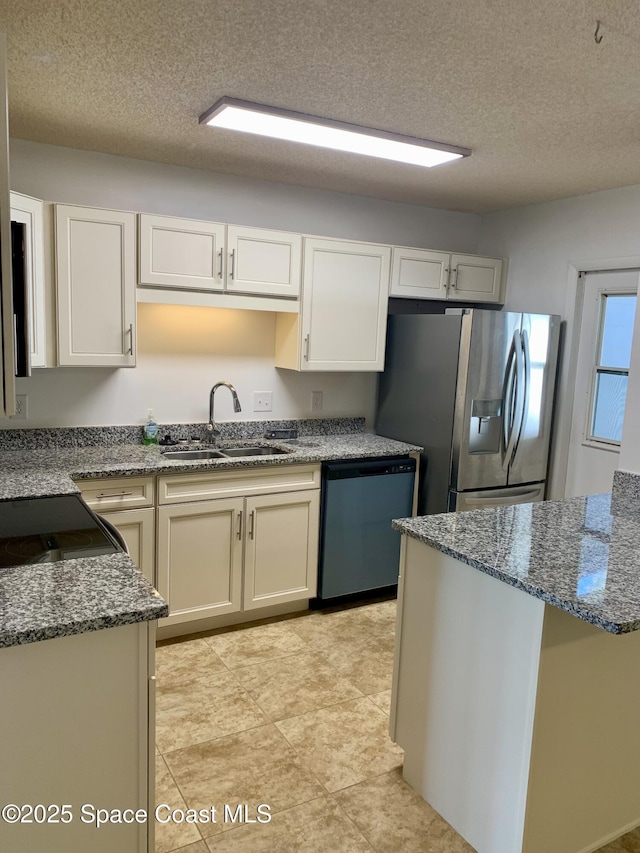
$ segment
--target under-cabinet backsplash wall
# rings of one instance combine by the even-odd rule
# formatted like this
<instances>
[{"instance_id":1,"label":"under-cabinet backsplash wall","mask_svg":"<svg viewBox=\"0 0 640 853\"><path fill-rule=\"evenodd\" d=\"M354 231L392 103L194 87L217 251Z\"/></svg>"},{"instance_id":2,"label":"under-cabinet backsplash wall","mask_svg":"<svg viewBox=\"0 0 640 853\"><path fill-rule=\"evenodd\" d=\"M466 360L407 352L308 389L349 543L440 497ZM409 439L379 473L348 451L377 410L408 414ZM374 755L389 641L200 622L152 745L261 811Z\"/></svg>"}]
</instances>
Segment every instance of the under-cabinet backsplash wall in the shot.
<instances>
[{"instance_id":1,"label":"under-cabinet backsplash wall","mask_svg":"<svg viewBox=\"0 0 640 853\"><path fill-rule=\"evenodd\" d=\"M61 368L36 370L31 378L17 381L17 393L28 394L28 421L1 420L0 428L100 425L143 422L150 407L159 422L199 422L208 420L209 391L215 382L226 379L236 386L242 407L241 415L234 414L231 395L223 387L215 396L215 416L222 420L311 417L311 391L323 391L322 417L362 416L371 421L375 404L376 374L340 373L302 374L276 369L273 364L275 337L275 313L264 312L140 304L138 308L138 366L134 368ZM272 391L274 408L270 414L252 411L254 391Z\"/></svg>"},{"instance_id":2,"label":"under-cabinet backsplash wall","mask_svg":"<svg viewBox=\"0 0 640 853\"><path fill-rule=\"evenodd\" d=\"M36 370L30 379L18 380L17 393L28 394L28 421L0 420L0 428L142 423L150 406L160 422L206 421L208 414L208 393L213 383L224 378L236 385L243 409L241 418L264 419L266 412L253 413L253 391L273 391L272 418L311 417L311 391L323 391L322 417L364 416L372 426L376 389L376 373L325 373L301 374L274 368L275 313L222 310L139 304L138 309L138 365L135 369L67 368ZM474 253L477 249L480 216L331 192L11 139L11 188L16 191L51 201L210 220L351 239ZM234 420L230 395L223 390L216 397L216 417Z\"/></svg>"}]
</instances>

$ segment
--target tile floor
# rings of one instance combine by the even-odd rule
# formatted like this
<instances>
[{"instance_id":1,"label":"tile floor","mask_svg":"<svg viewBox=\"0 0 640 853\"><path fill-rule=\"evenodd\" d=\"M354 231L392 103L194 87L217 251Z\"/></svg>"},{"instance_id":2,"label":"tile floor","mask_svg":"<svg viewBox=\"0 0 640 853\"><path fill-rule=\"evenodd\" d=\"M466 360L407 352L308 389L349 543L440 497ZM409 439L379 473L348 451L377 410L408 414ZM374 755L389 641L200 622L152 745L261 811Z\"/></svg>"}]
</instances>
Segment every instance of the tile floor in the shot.
<instances>
[{"instance_id":1,"label":"tile floor","mask_svg":"<svg viewBox=\"0 0 640 853\"><path fill-rule=\"evenodd\" d=\"M313 612L275 622L200 636L160 646L157 651L157 720L156 801L178 809L215 807L219 822L207 824L156 824L156 853L346 853L473 853L472 848L401 779L402 751L389 740L388 731L395 609L395 601L383 601L331 612ZM271 822L240 825L222 821L224 805L248 804L250 817L255 817L258 804L270 805ZM601 853L640 853L639 830L602 849Z\"/></svg>"}]
</instances>

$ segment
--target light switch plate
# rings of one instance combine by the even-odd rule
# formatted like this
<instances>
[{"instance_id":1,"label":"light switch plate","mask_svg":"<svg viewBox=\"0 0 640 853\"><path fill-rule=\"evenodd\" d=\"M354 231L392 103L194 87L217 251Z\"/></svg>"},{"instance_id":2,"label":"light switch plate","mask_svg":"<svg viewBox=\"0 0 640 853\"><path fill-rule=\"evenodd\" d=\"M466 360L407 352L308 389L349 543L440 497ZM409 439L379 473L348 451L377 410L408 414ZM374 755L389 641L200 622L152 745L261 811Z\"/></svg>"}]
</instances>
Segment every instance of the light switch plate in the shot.
<instances>
[{"instance_id":1,"label":"light switch plate","mask_svg":"<svg viewBox=\"0 0 640 853\"><path fill-rule=\"evenodd\" d=\"M253 403L253 412L268 412L272 411L272 399L273 395L272 392L254 392Z\"/></svg>"}]
</instances>

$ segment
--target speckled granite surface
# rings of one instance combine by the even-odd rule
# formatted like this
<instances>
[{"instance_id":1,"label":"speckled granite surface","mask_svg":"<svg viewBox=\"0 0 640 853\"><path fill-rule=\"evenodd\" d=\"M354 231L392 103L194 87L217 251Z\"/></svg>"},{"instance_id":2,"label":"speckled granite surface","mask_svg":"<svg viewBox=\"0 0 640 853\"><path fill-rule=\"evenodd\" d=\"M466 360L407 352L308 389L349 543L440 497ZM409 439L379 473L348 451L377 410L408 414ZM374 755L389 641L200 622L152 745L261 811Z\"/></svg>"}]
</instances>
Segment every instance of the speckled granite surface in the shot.
<instances>
[{"instance_id":1,"label":"speckled granite surface","mask_svg":"<svg viewBox=\"0 0 640 853\"><path fill-rule=\"evenodd\" d=\"M173 448L147 447L140 445L119 445L107 447L55 448L35 450L0 451L0 499L26 497L48 494L49 483L55 482L59 493L77 491L71 479L203 470L223 468L235 468L315 462L333 459L349 459L400 455L419 448L412 445L361 432L350 434L310 436L289 441L252 441L252 445L270 445L286 450L283 455L203 460L169 460L162 452ZM220 440L218 448L247 445L248 440L232 442Z\"/></svg>"},{"instance_id":2,"label":"speckled granite surface","mask_svg":"<svg viewBox=\"0 0 640 853\"><path fill-rule=\"evenodd\" d=\"M112 555L47 564L24 566L0 571L0 647L25 643L167 616L167 606L125 555ZM147 447L137 444L50 447L0 451L0 501L79 492L72 479L204 470L290 464L337 459L377 457L405 454L416 447L365 433L355 428L350 433L313 435L300 433L301 437L291 441L219 440L219 446L273 445L286 450L282 455L272 456L188 461L166 459L160 447Z\"/></svg>"},{"instance_id":3,"label":"speckled granite surface","mask_svg":"<svg viewBox=\"0 0 640 853\"><path fill-rule=\"evenodd\" d=\"M609 632L619 634L640 629L640 524L627 516L610 514L610 495L597 495L579 498L399 520L392 522L395 528L457 559Z\"/></svg>"},{"instance_id":4,"label":"speckled granite surface","mask_svg":"<svg viewBox=\"0 0 640 853\"><path fill-rule=\"evenodd\" d=\"M634 517L640 521L640 474L620 470L614 472L612 492L612 512L617 515L628 515Z\"/></svg>"},{"instance_id":5,"label":"speckled granite surface","mask_svg":"<svg viewBox=\"0 0 640 853\"><path fill-rule=\"evenodd\" d=\"M108 556L84 558L46 564L35 564L0 570L0 647L6 647L160 618L169 614L167 605L125 554L116 554Z\"/></svg>"},{"instance_id":6,"label":"speckled granite surface","mask_svg":"<svg viewBox=\"0 0 640 853\"><path fill-rule=\"evenodd\" d=\"M0 429L0 450L92 447L142 443L143 425L119 425L121 426ZM267 432L277 429L297 429L300 436L346 434L364 432L365 418L317 418L313 419L287 420L226 421L217 422L221 441L260 438ZM170 434L174 441L195 438L208 441L207 422L159 425L159 437Z\"/></svg>"}]
</instances>

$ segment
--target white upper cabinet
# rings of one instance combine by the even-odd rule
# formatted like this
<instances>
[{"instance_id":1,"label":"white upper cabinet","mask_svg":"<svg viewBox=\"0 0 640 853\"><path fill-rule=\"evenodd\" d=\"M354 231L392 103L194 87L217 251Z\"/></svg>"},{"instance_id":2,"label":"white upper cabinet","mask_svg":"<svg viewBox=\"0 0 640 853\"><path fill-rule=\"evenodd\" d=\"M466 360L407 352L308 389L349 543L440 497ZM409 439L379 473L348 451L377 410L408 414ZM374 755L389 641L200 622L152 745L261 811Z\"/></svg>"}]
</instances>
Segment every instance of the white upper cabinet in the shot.
<instances>
[{"instance_id":1,"label":"white upper cabinet","mask_svg":"<svg viewBox=\"0 0 640 853\"><path fill-rule=\"evenodd\" d=\"M141 286L184 291L249 295L297 299L300 290L302 237L298 234L195 220L139 214L139 282ZM225 305L225 300L214 303L220 306ZM239 307L236 302L228 307Z\"/></svg>"},{"instance_id":2,"label":"white upper cabinet","mask_svg":"<svg viewBox=\"0 0 640 853\"><path fill-rule=\"evenodd\" d=\"M306 238L304 244L301 317L278 315L276 332L276 366L305 371L383 371L391 248L387 246L313 238Z\"/></svg>"},{"instance_id":3,"label":"white upper cabinet","mask_svg":"<svg viewBox=\"0 0 640 853\"><path fill-rule=\"evenodd\" d=\"M44 204L41 200L11 192L10 197L11 220L25 225L25 265L26 285L29 303L29 330L31 361L31 367L46 367L46 321L44 255Z\"/></svg>"},{"instance_id":4,"label":"white upper cabinet","mask_svg":"<svg viewBox=\"0 0 640 853\"><path fill-rule=\"evenodd\" d=\"M461 301L497 303L505 301L502 291L502 268L503 264L502 259L477 257L472 255L451 254L451 264L450 285L448 298Z\"/></svg>"},{"instance_id":5,"label":"white upper cabinet","mask_svg":"<svg viewBox=\"0 0 640 853\"><path fill-rule=\"evenodd\" d=\"M392 256L392 266L390 296L420 299L447 299L450 254L446 253L394 246Z\"/></svg>"},{"instance_id":6,"label":"white upper cabinet","mask_svg":"<svg viewBox=\"0 0 640 853\"><path fill-rule=\"evenodd\" d=\"M141 284L178 289L182 288L195 290L222 291L224 287L224 248L225 224L185 219L141 214L139 218L139 280Z\"/></svg>"},{"instance_id":7,"label":"white upper cabinet","mask_svg":"<svg viewBox=\"0 0 640 853\"><path fill-rule=\"evenodd\" d=\"M503 263L501 259L400 247L394 247L390 292L390 296L395 297L419 299L452 300L475 302L502 303L504 299L503 286Z\"/></svg>"},{"instance_id":8,"label":"white upper cabinet","mask_svg":"<svg viewBox=\"0 0 640 853\"><path fill-rule=\"evenodd\" d=\"M97 366L135 366L135 284L136 276L135 253L135 213L61 205L56 205L56 270L58 338L58 359L60 365Z\"/></svg>"},{"instance_id":9,"label":"white upper cabinet","mask_svg":"<svg viewBox=\"0 0 640 853\"><path fill-rule=\"evenodd\" d=\"M229 292L297 298L300 292L302 236L296 234L230 225L227 228L227 276L226 287Z\"/></svg>"}]
</instances>

